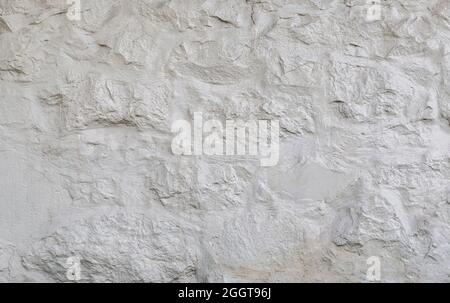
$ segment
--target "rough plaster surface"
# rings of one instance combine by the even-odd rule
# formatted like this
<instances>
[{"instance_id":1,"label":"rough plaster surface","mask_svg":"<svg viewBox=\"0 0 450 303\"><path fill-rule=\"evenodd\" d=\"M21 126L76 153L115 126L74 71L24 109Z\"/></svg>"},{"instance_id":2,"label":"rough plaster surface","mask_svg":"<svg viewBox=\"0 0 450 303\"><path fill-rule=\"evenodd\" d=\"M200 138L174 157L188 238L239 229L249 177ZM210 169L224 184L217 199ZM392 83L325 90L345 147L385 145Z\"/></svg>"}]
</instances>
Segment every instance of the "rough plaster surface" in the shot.
<instances>
[{"instance_id":1,"label":"rough plaster surface","mask_svg":"<svg viewBox=\"0 0 450 303\"><path fill-rule=\"evenodd\" d=\"M367 258L377 255L381 261L381 280L388 282L423 281L450 282L450 3L446 0L414 0L382 1L382 21L368 22L365 17L366 0L101 0L81 2L82 20L68 20L66 0L0 0L0 282L31 281L66 282L66 259L77 255L81 260L82 281L87 282L222 282L345 282L366 280ZM191 119L194 111L216 119L278 119L280 123L280 161L275 167L262 167L253 159L232 157L176 156L171 151L171 123L177 119Z\"/></svg>"}]
</instances>

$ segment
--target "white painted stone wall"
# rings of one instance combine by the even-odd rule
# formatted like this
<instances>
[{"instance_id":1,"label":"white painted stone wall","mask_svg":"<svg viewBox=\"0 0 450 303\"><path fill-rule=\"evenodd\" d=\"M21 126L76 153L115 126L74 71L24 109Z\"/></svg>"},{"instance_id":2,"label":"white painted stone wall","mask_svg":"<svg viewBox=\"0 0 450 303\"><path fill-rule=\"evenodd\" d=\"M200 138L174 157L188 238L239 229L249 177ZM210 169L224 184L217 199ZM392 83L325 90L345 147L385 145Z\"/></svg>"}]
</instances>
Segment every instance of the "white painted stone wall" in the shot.
<instances>
[{"instance_id":1,"label":"white painted stone wall","mask_svg":"<svg viewBox=\"0 0 450 303\"><path fill-rule=\"evenodd\" d=\"M80 0L80 11L65 0L0 0L0 282L66 282L69 277L73 258L79 258L80 281L89 282L351 282L367 282L368 257L379 257L382 282L450 282L450 0L387 0L372 4L359 0ZM206 119L276 119L280 121L280 159L277 166L263 167L249 157L177 156L171 152L171 124L178 119L191 120L194 112L201 112Z\"/></svg>"}]
</instances>

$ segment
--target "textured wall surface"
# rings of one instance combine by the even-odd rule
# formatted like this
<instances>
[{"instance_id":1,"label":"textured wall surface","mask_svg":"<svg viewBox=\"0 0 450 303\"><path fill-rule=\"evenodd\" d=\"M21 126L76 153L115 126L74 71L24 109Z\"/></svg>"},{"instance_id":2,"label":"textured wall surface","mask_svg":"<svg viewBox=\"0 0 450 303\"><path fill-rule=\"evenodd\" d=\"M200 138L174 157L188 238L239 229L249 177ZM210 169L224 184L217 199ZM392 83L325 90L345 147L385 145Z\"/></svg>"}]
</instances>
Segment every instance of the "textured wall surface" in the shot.
<instances>
[{"instance_id":1,"label":"textured wall surface","mask_svg":"<svg viewBox=\"0 0 450 303\"><path fill-rule=\"evenodd\" d=\"M368 20L366 0L81 0L80 21L69 17L66 0L0 0L0 281L67 281L67 258L80 258L81 282L130 281L165 282L265 282L333 282L366 281L367 259L373 255L381 260L381 281L450 281L450 2L446 0L381 0L381 20ZM278 119L280 124L280 160L275 167L263 167L249 157L177 156L171 152L171 124L177 119L191 120L194 112L202 112L205 118L228 119Z\"/></svg>"}]
</instances>

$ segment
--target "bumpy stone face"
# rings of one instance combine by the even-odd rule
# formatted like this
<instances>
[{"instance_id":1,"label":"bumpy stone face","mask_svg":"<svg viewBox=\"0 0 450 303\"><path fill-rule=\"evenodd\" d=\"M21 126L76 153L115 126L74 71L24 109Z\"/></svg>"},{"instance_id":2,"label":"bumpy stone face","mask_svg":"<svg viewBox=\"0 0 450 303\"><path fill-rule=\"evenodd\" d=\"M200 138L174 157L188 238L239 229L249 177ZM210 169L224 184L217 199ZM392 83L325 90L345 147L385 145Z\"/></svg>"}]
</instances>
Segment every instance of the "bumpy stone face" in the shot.
<instances>
[{"instance_id":1,"label":"bumpy stone face","mask_svg":"<svg viewBox=\"0 0 450 303\"><path fill-rule=\"evenodd\" d=\"M74 5L62 0L0 0L0 282L19 281L60 282L79 279L86 282L333 282L366 281L372 257L380 261L380 280L387 282L450 282L450 2L446 0L367 1L363 0L128 0L74 1ZM280 150L278 165L263 168L254 158L234 156L176 155L171 151L171 126L176 119L191 120L195 112L202 112L204 119L279 120Z\"/></svg>"}]
</instances>

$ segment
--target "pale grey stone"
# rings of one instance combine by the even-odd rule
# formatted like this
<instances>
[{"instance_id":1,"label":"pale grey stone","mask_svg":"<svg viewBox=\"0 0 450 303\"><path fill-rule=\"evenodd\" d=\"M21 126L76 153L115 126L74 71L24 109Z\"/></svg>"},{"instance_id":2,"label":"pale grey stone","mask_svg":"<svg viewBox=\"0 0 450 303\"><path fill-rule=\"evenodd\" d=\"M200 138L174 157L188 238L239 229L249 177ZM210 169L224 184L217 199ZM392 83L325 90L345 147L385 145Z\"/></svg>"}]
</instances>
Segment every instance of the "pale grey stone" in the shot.
<instances>
[{"instance_id":1,"label":"pale grey stone","mask_svg":"<svg viewBox=\"0 0 450 303\"><path fill-rule=\"evenodd\" d=\"M67 258L80 257L81 282L366 282L367 259L372 256L380 257L382 282L450 282L450 5L448 0L381 0L381 20L368 20L366 0L105 0L95 1L81 0L80 20L69 20L66 0L0 0L0 282L67 282ZM247 157L209 156L176 156L171 151L171 124L177 119L191 120L195 112L202 112L204 119L276 119L280 121L280 162L274 167L261 167L257 160Z\"/></svg>"}]
</instances>

